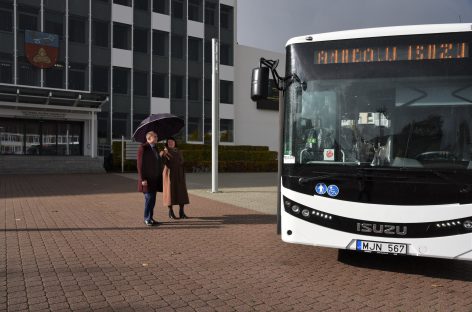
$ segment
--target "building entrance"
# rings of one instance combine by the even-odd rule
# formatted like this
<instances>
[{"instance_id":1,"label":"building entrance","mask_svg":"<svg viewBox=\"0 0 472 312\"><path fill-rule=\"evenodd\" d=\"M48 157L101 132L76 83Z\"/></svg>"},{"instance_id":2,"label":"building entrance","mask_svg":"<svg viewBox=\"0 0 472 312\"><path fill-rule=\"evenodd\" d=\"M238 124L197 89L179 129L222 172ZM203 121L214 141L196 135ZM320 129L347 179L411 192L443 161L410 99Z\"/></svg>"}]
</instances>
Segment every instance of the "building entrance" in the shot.
<instances>
[{"instance_id":1,"label":"building entrance","mask_svg":"<svg viewBox=\"0 0 472 312\"><path fill-rule=\"evenodd\" d=\"M83 122L60 121L44 120L0 118L0 155L50 155L73 156L79 156L83 155Z\"/></svg>"}]
</instances>

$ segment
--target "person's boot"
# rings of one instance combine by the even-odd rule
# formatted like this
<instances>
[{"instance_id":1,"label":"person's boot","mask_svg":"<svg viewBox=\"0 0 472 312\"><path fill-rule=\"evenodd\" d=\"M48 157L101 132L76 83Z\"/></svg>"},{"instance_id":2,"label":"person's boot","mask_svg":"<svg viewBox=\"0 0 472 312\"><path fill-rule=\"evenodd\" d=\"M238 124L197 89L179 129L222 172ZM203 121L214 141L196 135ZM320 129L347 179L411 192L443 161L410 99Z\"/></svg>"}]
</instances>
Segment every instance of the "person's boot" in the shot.
<instances>
[{"instance_id":1,"label":"person's boot","mask_svg":"<svg viewBox=\"0 0 472 312\"><path fill-rule=\"evenodd\" d=\"M185 214L184 210L184 206L180 206L179 213L180 218L182 219L186 219L188 218Z\"/></svg>"},{"instance_id":2,"label":"person's boot","mask_svg":"<svg viewBox=\"0 0 472 312\"><path fill-rule=\"evenodd\" d=\"M169 208L169 218L172 219L177 219L173 211L173 210L172 206L167 207Z\"/></svg>"}]
</instances>

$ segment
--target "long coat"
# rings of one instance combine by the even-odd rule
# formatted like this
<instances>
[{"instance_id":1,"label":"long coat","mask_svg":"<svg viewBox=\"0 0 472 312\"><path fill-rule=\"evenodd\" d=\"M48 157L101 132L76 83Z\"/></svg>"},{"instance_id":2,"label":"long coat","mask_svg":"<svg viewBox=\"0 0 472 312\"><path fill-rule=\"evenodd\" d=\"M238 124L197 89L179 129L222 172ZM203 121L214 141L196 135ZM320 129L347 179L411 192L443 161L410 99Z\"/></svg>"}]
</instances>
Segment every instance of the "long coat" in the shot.
<instances>
[{"instance_id":1,"label":"long coat","mask_svg":"<svg viewBox=\"0 0 472 312\"><path fill-rule=\"evenodd\" d=\"M163 202L165 206L176 205L183 205L189 203L189 199L186 185L184 168L183 163L184 162L182 154L178 149L174 148L168 150L169 158L165 156L162 157L164 163L163 176Z\"/></svg>"},{"instance_id":2,"label":"long coat","mask_svg":"<svg viewBox=\"0 0 472 312\"><path fill-rule=\"evenodd\" d=\"M137 155L138 184L138 192L162 192L163 187L162 182L162 160L157 149L155 154L151 147L148 143L144 143L139 147ZM147 181L147 186L143 186L142 183L143 179Z\"/></svg>"}]
</instances>

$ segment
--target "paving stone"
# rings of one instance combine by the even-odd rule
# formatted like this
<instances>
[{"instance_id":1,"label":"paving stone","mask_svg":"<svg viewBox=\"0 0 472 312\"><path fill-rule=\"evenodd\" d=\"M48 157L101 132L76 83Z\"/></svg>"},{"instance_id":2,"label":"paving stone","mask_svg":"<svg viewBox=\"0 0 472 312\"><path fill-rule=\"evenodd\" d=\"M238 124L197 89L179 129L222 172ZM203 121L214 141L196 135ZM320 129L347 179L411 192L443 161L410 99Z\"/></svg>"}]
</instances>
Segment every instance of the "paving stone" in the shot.
<instances>
[{"instance_id":1,"label":"paving stone","mask_svg":"<svg viewBox=\"0 0 472 312\"><path fill-rule=\"evenodd\" d=\"M236 200L251 192L250 188L230 189L232 193L219 202L217 195L196 196L191 192L187 220L168 220L166 207L162 207L162 195L158 194L155 217L163 223L156 227L145 227L142 223L143 195L136 192L136 181L113 174L79 175L33 175L28 177L0 175L0 304L0 311L173 311L440 311L472 311L472 263L447 260L406 257L397 258L374 255L353 255L339 260L337 250L283 243L275 233L275 216L229 204L228 199Z\"/></svg>"}]
</instances>

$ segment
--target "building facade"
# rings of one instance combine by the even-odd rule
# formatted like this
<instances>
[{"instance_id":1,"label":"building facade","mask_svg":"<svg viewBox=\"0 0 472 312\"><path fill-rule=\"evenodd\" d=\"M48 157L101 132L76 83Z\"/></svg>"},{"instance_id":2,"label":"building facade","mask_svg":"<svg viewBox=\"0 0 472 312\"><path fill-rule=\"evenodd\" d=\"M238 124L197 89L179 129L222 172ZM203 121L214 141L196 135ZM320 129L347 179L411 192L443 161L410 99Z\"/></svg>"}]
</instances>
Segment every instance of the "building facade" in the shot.
<instances>
[{"instance_id":1,"label":"building facade","mask_svg":"<svg viewBox=\"0 0 472 312\"><path fill-rule=\"evenodd\" d=\"M151 113L172 113L186 120L186 126L179 136L187 142L202 143L208 141L211 130L211 38L218 38L220 43L220 141L234 143L234 77L234 55L236 32L236 0L0 0L0 114L0 154L82 155L87 156L104 155L109 151L112 140L124 137L129 139L141 120ZM32 63L27 54L28 35L31 31L58 37L57 60L48 68L39 68ZM48 55L40 51L35 57L48 59Z\"/></svg>"},{"instance_id":2,"label":"building facade","mask_svg":"<svg viewBox=\"0 0 472 312\"><path fill-rule=\"evenodd\" d=\"M234 121L234 136L236 145L251 145L268 146L270 150L275 151L279 150L279 93L271 79L271 88L268 100L266 100L255 103L250 99L251 81L251 77L252 69L259 66L260 58L275 60L279 60L279 64L277 70L280 76L285 76L285 54L241 45L235 45L235 81L234 79L235 90Z\"/></svg>"}]
</instances>

